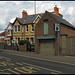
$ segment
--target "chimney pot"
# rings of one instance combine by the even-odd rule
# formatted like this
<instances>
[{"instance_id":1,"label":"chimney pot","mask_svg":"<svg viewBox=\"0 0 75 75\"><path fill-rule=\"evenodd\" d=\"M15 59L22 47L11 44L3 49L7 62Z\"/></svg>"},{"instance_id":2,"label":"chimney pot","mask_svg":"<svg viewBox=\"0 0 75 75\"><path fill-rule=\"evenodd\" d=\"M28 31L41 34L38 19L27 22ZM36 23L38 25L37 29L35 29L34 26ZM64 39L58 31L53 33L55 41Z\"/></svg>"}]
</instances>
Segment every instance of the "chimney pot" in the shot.
<instances>
[{"instance_id":1,"label":"chimney pot","mask_svg":"<svg viewBox=\"0 0 75 75\"><path fill-rule=\"evenodd\" d=\"M22 13L22 18L26 16L27 16L27 11L23 10Z\"/></svg>"},{"instance_id":2,"label":"chimney pot","mask_svg":"<svg viewBox=\"0 0 75 75\"><path fill-rule=\"evenodd\" d=\"M58 10L57 5L55 5L54 9L54 13L56 13L56 16L59 16L59 8Z\"/></svg>"}]
</instances>

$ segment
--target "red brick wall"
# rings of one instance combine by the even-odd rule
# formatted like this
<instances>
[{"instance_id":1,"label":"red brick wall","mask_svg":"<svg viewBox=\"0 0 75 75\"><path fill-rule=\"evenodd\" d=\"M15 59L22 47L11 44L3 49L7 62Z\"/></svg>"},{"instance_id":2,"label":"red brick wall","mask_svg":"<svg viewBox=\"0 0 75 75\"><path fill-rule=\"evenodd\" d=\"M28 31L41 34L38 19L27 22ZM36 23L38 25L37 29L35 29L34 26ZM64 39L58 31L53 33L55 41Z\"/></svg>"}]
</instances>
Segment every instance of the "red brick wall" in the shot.
<instances>
[{"instance_id":1,"label":"red brick wall","mask_svg":"<svg viewBox=\"0 0 75 75\"><path fill-rule=\"evenodd\" d=\"M75 36L75 29L71 28L61 24L60 29L60 33L62 34L66 34L70 37L71 36Z\"/></svg>"},{"instance_id":2,"label":"red brick wall","mask_svg":"<svg viewBox=\"0 0 75 75\"><path fill-rule=\"evenodd\" d=\"M44 15L40 20L36 26L36 35L39 36L43 36L44 34L44 20L47 19L48 19L49 26L48 29L48 35L56 35L56 33L54 29L54 24L57 23L59 23L49 14L48 13L44 14Z\"/></svg>"},{"instance_id":3,"label":"red brick wall","mask_svg":"<svg viewBox=\"0 0 75 75\"><path fill-rule=\"evenodd\" d=\"M36 26L36 37L39 36L44 36L44 20L47 19L48 19L49 26L48 29L48 35L56 35L55 29L54 28L54 24L57 23L59 23L49 14L48 13L44 14L44 15L40 20ZM39 40L36 39L36 52L39 53L40 53L40 47L39 49L40 44L39 46ZM55 45L56 43L55 47L57 47L56 45L58 44L56 42ZM55 49L56 49L57 48L55 48Z\"/></svg>"},{"instance_id":4,"label":"red brick wall","mask_svg":"<svg viewBox=\"0 0 75 75\"><path fill-rule=\"evenodd\" d=\"M55 20L57 19L54 19L50 14L46 13L45 13L36 26L36 37L39 36L44 36L44 20L47 19L48 19L49 24L48 31L48 35L57 35L57 34L54 29L54 24L59 22ZM62 52L62 39L60 35L61 34L67 34L69 36L75 36L75 29L68 27L62 24L60 24L60 28L59 37L59 48L60 52L59 52L61 56ZM36 52L40 53L39 44L39 40L36 39L36 50L39 50ZM55 44L56 56L57 54L57 37L55 40Z\"/></svg>"},{"instance_id":5,"label":"red brick wall","mask_svg":"<svg viewBox=\"0 0 75 75\"><path fill-rule=\"evenodd\" d=\"M26 52L27 50L27 45L25 44L23 45L19 45L19 51L21 51Z\"/></svg>"}]
</instances>

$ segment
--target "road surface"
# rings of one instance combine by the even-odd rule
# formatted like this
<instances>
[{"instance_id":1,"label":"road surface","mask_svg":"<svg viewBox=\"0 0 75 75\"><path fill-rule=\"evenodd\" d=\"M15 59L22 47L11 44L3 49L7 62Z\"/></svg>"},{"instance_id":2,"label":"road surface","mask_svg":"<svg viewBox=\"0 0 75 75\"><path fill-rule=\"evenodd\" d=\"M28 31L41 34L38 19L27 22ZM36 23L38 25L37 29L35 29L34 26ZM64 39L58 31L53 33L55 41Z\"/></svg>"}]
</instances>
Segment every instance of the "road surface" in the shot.
<instances>
[{"instance_id":1,"label":"road surface","mask_svg":"<svg viewBox=\"0 0 75 75\"><path fill-rule=\"evenodd\" d=\"M30 56L17 54L6 52L0 52L0 74L75 74L75 64L71 64L73 65L66 63L68 64L64 63L54 62L52 61L40 58L36 57L38 58L34 57L36 58Z\"/></svg>"}]
</instances>

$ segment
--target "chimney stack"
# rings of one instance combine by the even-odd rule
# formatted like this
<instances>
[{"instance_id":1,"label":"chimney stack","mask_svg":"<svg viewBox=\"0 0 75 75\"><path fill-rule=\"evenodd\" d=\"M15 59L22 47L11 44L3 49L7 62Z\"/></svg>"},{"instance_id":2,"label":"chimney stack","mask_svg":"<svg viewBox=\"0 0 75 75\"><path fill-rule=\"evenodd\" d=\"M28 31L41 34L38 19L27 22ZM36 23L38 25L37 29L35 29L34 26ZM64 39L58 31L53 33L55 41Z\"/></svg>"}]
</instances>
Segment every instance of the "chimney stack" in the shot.
<instances>
[{"instance_id":1,"label":"chimney stack","mask_svg":"<svg viewBox=\"0 0 75 75\"><path fill-rule=\"evenodd\" d=\"M24 9L22 12L22 18L28 15L27 14L27 13Z\"/></svg>"},{"instance_id":2,"label":"chimney stack","mask_svg":"<svg viewBox=\"0 0 75 75\"><path fill-rule=\"evenodd\" d=\"M59 16L59 8L58 10L57 5L55 5L54 9L54 13L56 13L56 16L60 17Z\"/></svg>"}]
</instances>

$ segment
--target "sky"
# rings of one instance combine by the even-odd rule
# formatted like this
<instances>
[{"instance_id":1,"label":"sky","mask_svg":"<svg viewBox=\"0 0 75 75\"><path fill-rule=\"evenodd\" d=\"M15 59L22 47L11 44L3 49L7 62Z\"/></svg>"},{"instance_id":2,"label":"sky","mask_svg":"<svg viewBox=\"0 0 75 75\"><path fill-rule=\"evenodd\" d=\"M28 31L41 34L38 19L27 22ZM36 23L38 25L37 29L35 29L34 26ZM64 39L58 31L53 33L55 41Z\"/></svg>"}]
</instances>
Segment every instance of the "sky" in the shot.
<instances>
[{"instance_id":1,"label":"sky","mask_svg":"<svg viewBox=\"0 0 75 75\"><path fill-rule=\"evenodd\" d=\"M8 26L9 22L14 22L15 18L17 17L22 18L22 11L25 10L27 11L28 15L34 14L34 1L0 1L0 32L3 32L6 27ZM50 12L54 11L54 7L56 4L59 9L59 13L61 13L62 14L64 19L65 19L69 22L74 26L75 26L75 1L36 1L36 13L44 13L46 10Z\"/></svg>"}]
</instances>

